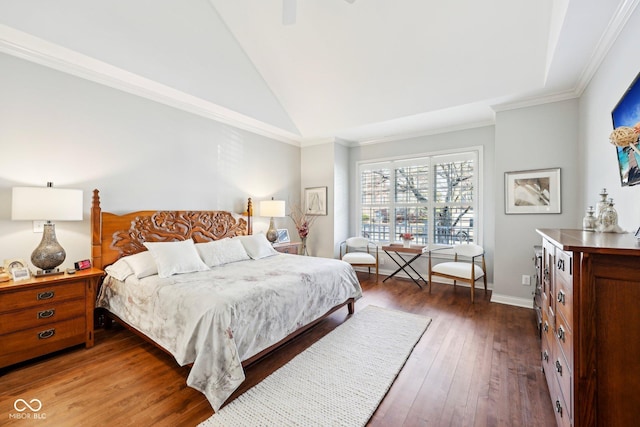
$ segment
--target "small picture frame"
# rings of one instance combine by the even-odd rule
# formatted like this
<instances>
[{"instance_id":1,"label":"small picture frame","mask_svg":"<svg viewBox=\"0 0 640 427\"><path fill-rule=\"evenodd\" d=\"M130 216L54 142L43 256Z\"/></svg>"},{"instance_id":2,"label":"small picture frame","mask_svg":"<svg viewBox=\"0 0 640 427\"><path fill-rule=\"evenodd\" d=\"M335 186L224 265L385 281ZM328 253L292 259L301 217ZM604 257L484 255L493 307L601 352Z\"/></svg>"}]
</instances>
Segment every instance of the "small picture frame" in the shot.
<instances>
[{"instance_id":1,"label":"small picture frame","mask_svg":"<svg viewBox=\"0 0 640 427\"><path fill-rule=\"evenodd\" d=\"M277 243L288 243L290 242L290 238L288 229L277 229Z\"/></svg>"},{"instance_id":2,"label":"small picture frame","mask_svg":"<svg viewBox=\"0 0 640 427\"><path fill-rule=\"evenodd\" d=\"M28 268L26 267L17 267L11 269L11 274L14 282L17 282L22 280L26 280L30 278L30 272Z\"/></svg>"},{"instance_id":3,"label":"small picture frame","mask_svg":"<svg viewBox=\"0 0 640 427\"><path fill-rule=\"evenodd\" d=\"M4 262L4 268L5 272L11 273L11 271L15 268L26 268L27 264L21 259L13 258L15 259L5 259Z\"/></svg>"},{"instance_id":4,"label":"small picture frame","mask_svg":"<svg viewBox=\"0 0 640 427\"><path fill-rule=\"evenodd\" d=\"M561 191L560 168L545 169L505 172L505 214L557 214L561 213Z\"/></svg>"},{"instance_id":5,"label":"small picture frame","mask_svg":"<svg viewBox=\"0 0 640 427\"><path fill-rule=\"evenodd\" d=\"M312 188L305 188L305 213L308 215L317 215L319 216L328 214L327 201L327 187L314 187Z\"/></svg>"}]
</instances>

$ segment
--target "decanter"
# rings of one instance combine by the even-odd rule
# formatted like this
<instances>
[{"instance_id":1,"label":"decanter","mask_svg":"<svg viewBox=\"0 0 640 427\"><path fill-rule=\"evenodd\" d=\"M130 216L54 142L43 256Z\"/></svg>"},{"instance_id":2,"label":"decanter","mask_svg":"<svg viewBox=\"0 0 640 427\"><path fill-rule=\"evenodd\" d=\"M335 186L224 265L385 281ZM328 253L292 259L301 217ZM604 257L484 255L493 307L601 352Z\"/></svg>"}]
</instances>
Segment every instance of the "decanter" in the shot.
<instances>
[{"instance_id":1,"label":"decanter","mask_svg":"<svg viewBox=\"0 0 640 427\"><path fill-rule=\"evenodd\" d=\"M610 198L607 206L602 213L601 221L601 225L604 230L610 230L618 226L618 214L614 207L613 199Z\"/></svg>"},{"instance_id":2,"label":"decanter","mask_svg":"<svg viewBox=\"0 0 640 427\"><path fill-rule=\"evenodd\" d=\"M607 198L608 194L606 188L603 188L600 193L601 200L597 202L596 209L595 218L596 216L596 223L597 225L602 224L602 214L604 210L608 207Z\"/></svg>"},{"instance_id":3,"label":"decanter","mask_svg":"<svg viewBox=\"0 0 640 427\"><path fill-rule=\"evenodd\" d=\"M594 216L594 208L593 206L589 206L583 219L583 230L588 231L593 231L595 230L597 225L596 223L596 219Z\"/></svg>"}]
</instances>

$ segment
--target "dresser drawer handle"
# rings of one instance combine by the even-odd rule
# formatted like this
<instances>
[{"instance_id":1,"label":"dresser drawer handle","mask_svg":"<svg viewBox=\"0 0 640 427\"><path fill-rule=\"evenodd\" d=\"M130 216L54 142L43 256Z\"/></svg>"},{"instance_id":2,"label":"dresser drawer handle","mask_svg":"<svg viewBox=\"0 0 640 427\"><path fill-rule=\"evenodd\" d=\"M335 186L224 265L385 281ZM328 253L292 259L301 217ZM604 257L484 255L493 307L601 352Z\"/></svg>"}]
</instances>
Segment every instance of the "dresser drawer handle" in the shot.
<instances>
[{"instance_id":1,"label":"dresser drawer handle","mask_svg":"<svg viewBox=\"0 0 640 427\"><path fill-rule=\"evenodd\" d=\"M47 330L39 332L38 334L38 338L41 339L47 339L53 337L55 334L55 328L52 328Z\"/></svg>"},{"instance_id":2,"label":"dresser drawer handle","mask_svg":"<svg viewBox=\"0 0 640 427\"><path fill-rule=\"evenodd\" d=\"M37 300L44 300L53 298L55 296L55 292L53 291L46 291L44 292L38 293L37 298Z\"/></svg>"},{"instance_id":3,"label":"dresser drawer handle","mask_svg":"<svg viewBox=\"0 0 640 427\"><path fill-rule=\"evenodd\" d=\"M557 333L557 338L563 342L565 342L565 331L563 327L559 325Z\"/></svg>"},{"instance_id":4,"label":"dresser drawer handle","mask_svg":"<svg viewBox=\"0 0 640 427\"><path fill-rule=\"evenodd\" d=\"M542 355L542 359L546 362L550 361L549 360L549 352L548 354L547 350L544 350Z\"/></svg>"},{"instance_id":5,"label":"dresser drawer handle","mask_svg":"<svg viewBox=\"0 0 640 427\"><path fill-rule=\"evenodd\" d=\"M564 260L560 259L557 262L557 269L563 271L565 270L565 265Z\"/></svg>"},{"instance_id":6,"label":"dresser drawer handle","mask_svg":"<svg viewBox=\"0 0 640 427\"><path fill-rule=\"evenodd\" d=\"M47 309L49 310L45 310L38 312L37 317L39 319L44 319L52 317L55 313L55 309Z\"/></svg>"},{"instance_id":7,"label":"dresser drawer handle","mask_svg":"<svg viewBox=\"0 0 640 427\"><path fill-rule=\"evenodd\" d=\"M562 375L562 366L558 360L556 360L555 364L556 370L559 374L561 377Z\"/></svg>"},{"instance_id":8,"label":"dresser drawer handle","mask_svg":"<svg viewBox=\"0 0 640 427\"><path fill-rule=\"evenodd\" d=\"M547 333L549 329L549 326L546 320L543 326L543 329L545 333Z\"/></svg>"},{"instance_id":9,"label":"dresser drawer handle","mask_svg":"<svg viewBox=\"0 0 640 427\"><path fill-rule=\"evenodd\" d=\"M563 304L564 305L566 305L566 293L565 295L564 291L560 290L558 293L557 297L557 301Z\"/></svg>"},{"instance_id":10,"label":"dresser drawer handle","mask_svg":"<svg viewBox=\"0 0 640 427\"><path fill-rule=\"evenodd\" d=\"M561 403L558 398L555 403L555 409L558 414L559 414L561 418L562 416L563 409Z\"/></svg>"}]
</instances>

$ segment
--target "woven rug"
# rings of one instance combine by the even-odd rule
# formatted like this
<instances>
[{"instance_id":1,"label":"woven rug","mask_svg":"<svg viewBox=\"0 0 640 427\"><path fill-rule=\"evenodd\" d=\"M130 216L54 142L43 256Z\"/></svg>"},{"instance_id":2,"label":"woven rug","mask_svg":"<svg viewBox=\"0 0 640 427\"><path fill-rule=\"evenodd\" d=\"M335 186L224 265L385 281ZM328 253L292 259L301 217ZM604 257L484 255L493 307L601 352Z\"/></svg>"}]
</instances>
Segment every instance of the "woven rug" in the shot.
<instances>
[{"instance_id":1,"label":"woven rug","mask_svg":"<svg viewBox=\"0 0 640 427\"><path fill-rule=\"evenodd\" d=\"M232 401L198 427L275 426L364 426L371 417L384 397L432 319L423 316L371 306L367 306L261 382Z\"/></svg>"}]
</instances>

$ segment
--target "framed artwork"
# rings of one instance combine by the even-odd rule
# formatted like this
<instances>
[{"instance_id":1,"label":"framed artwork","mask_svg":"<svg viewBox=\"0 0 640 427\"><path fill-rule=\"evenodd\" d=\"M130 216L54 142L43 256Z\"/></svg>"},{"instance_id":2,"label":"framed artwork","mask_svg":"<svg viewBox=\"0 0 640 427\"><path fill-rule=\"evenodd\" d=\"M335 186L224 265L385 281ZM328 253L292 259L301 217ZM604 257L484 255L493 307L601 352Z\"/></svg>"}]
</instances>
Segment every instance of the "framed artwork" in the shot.
<instances>
[{"instance_id":1,"label":"framed artwork","mask_svg":"<svg viewBox=\"0 0 640 427\"><path fill-rule=\"evenodd\" d=\"M288 229L277 229L277 243L286 243L290 242L289 232Z\"/></svg>"},{"instance_id":2,"label":"framed artwork","mask_svg":"<svg viewBox=\"0 0 640 427\"><path fill-rule=\"evenodd\" d=\"M309 215L328 215L327 204L327 187L314 187L312 188L305 188L305 213Z\"/></svg>"},{"instance_id":3,"label":"framed artwork","mask_svg":"<svg viewBox=\"0 0 640 427\"><path fill-rule=\"evenodd\" d=\"M505 214L554 214L561 213L561 195L560 168L554 168L550 169L545 169L505 172Z\"/></svg>"},{"instance_id":4,"label":"framed artwork","mask_svg":"<svg viewBox=\"0 0 640 427\"><path fill-rule=\"evenodd\" d=\"M615 129L621 126L635 127L640 125L640 73L639 73L612 111L612 116L613 128ZM624 147L616 146L621 184L623 186L632 186L640 183L640 156L632 149L628 146Z\"/></svg>"},{"instance_id":5,"label":"framed artwork","mask_svg":"<svg viewBox=\"0 0 640 427\"><path fill-rule=\"evenodd\" d=\"M21 259L5 259L4 262L4 269L7 273L11 273L14 268L26 268L27 264Z\"/></svg>"},{"instance_id":6,"label":"framed artwork","mask_svg":"<svg viewBox=\"0 0 640 427\"><path fill-rule=\"evenodd\" d=\"M20 281L22 280L26 280L30 278L30 272L28 268L26 267L16 267L11 270L12 277L14 282Z\"/></svg>"}]
</instances>

